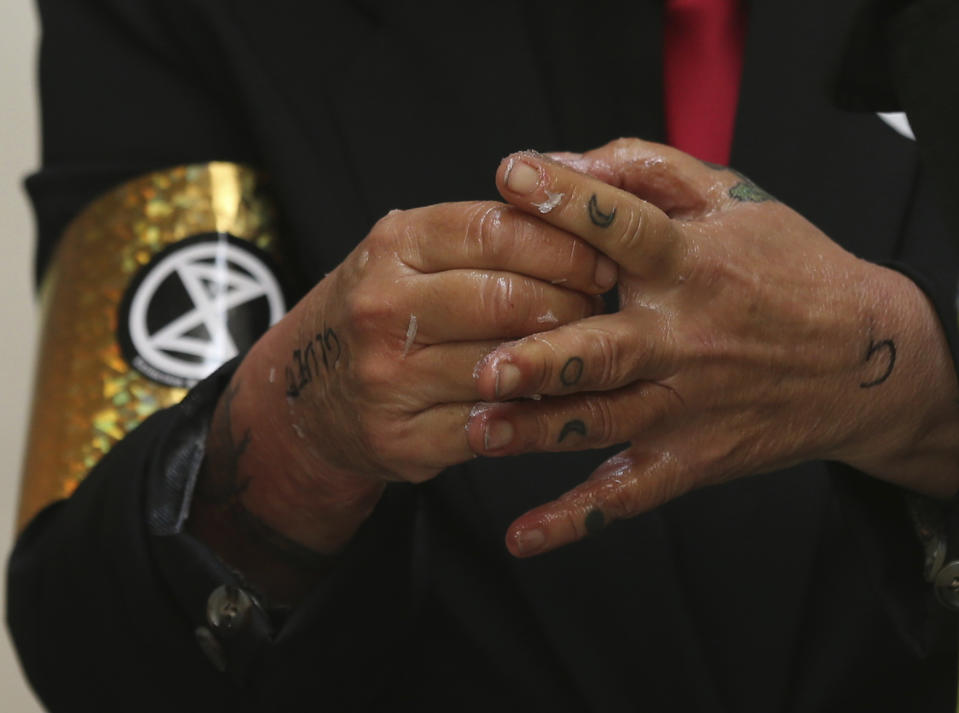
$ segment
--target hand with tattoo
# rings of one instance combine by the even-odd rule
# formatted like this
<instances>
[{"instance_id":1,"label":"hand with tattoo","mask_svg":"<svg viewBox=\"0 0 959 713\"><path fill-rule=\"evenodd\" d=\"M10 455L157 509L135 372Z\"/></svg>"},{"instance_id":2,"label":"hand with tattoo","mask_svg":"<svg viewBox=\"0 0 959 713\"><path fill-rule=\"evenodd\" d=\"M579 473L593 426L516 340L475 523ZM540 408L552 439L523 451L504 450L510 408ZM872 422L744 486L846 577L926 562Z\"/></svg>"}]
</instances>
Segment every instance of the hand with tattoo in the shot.
<instances>
[{"instance_id":1,"label":"hand with tattoo","mask_svg":"<svg viewBox=\"0 0 959 713\"><path fill-rule=\"evenodd\" d=\"M516 556L541 553L569 543L614 521L649 510L692 489L815 459L840 460L872 475L931 495L950 496L959 488L959 414L955 374L939 323L922 292L902 274L862 261L840 247L801 216L734 171L702 163L676 150L636 140L620 140L588 154L561 156L562 163L529 151L508 156L497 173L497 186L507 201L595 246L619 264L619 312L592 317L505 344L483 359L477 370L478 390L488 403L473 411L468 438L475 452L495 457L533 451L559 451L629 444L576 489L520 517L508 530L507 545Z\"/></svg>"},{"instance_id":2,"label":"hand with tattoo","mask_svg":"<svg viewBox=\"0 0 959 713\"><path fill-rule=\"evenodd\" d=\"M234 503L277 543L320 553L334 552L345 544L372 509L387 481L424 482L448 466L474 457L463 427L479 396L473 374L476 362L501 343L591 316L602 310L599 295L616 284L616 265L584 242L509 205L482 202L438 205L409 211L394 211L380 221L350 256L257 343L238 368L229 392L221 399L211 431L206 468L199 486L193 529L203 531L203 507Z\"/></svg>"}]
</instances>

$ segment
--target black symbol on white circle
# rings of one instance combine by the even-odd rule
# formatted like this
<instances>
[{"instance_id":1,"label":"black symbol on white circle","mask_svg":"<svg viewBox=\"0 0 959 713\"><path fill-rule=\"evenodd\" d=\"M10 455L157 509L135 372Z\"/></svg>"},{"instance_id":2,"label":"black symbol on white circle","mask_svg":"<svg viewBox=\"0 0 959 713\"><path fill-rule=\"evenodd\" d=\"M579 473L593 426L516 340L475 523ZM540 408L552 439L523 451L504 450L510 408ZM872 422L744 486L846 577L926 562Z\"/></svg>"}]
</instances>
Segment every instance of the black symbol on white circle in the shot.
<instances>
[{"instance_id":1,"label":"black symbol on white circle","mask_svg":"<svg viewBox=\"0 0 959 713\"><path fill-rule=\"evenodd\" d=\"M204 378L250 345L260 333L280 319L286 311L283 292L274 274L259 255L241 241L215 234L179 243L149 264L137 285L126 314L128 356L135 367L148 376L163 383L188 386Z\"/></svg>"}]
</instances>

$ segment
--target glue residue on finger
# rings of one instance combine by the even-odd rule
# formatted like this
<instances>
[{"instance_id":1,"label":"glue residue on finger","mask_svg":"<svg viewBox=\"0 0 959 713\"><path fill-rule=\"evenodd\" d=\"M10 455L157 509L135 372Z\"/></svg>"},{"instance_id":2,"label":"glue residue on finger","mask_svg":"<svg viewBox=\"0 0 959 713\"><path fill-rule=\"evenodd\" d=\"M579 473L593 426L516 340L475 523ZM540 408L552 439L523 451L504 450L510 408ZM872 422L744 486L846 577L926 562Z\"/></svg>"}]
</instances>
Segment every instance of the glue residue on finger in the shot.
<instances>
[{"instance_id":1,"label":"glue residue on finger","mask_svg":"<svg viewBox=\"0 0 959 713\"><path fill-rule=\"evenodd\" d=\"M538 316L536 320L539 325L548 326L555 326L559 324L559 320L552 311L550 308L545 314Z\"/></svg>"},{"instance_id":2,"label":"glue residue on finger","mask_svg":"<svg viewBox=\"0 0 959 713\"><path fill-rule=\"evenodd\" d=\"M546 190L547 199L539 203L532 203L533 206L536 207L541 214L549 214L554 208L558 206L566 194L561 192L556 193Z\"/></svg>"},{"instance_id":3,"label":"glue residue on finger","mask_svg":"<svg viewBox=\"0 0 959 713\"><path fill-rule=\"evenodd\" d=\"M410 314L410 319L408 325L404 347L401 354L401 358L405 358L408 354L415 340L418 327L416 314Z\"/></svg>"}]
</instances>

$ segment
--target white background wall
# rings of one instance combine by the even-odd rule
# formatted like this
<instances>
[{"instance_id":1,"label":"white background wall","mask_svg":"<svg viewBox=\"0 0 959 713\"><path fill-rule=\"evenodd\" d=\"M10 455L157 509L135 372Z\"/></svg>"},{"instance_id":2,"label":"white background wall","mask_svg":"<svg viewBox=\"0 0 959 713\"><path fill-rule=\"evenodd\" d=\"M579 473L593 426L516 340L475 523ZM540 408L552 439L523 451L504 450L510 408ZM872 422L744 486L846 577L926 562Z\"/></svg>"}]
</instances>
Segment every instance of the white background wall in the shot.
<instances>
[{"instance_id":1,"label":"white background wall","mask_svg":"<svg viewBox=\"0 0 959 713\"><path fill-rule=\"evenodd\" d=\"M11 546L29 394L32 380L32 365L36 325L31 283L33 226L21 180L38 162L37 103L35 93L35 57L37 34L35 11L31 0L3 0L0 4L0 238L2 245L0 264L0 550L5 560ZM0 642L0 710L4 713L36 713L42 710L24 681L4 627ZM5 587L0 587L0 610L5 610Z\"/></svg>"}]
</instances>

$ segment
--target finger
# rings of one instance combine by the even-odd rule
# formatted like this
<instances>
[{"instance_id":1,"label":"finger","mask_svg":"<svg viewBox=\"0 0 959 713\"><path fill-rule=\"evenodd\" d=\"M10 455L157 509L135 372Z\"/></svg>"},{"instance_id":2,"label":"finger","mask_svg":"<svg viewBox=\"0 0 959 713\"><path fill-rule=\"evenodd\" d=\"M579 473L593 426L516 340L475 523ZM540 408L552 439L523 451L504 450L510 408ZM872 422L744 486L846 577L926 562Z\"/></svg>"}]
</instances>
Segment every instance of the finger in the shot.
<instances>
[{"instance_id":1,"label":"finger","mask_svg":"<svg viewBox=\"0 0 959 713\"><path fill-rule=\"evenodd\" d=\"M617 187L623 187L617 184L619 180L618 170L600 158L591 156L590 153L585 154L566 152L550 152L543 155L552 160L581 173L590 175L604 182Z\"/></svg>"},{"instance_id":2,"label":"finger","mask_svg":"<svg viewBox=\"0 0 959 713\"><path fill-rule=\"evenodd\" d=\"M466 403L441 404L404 418L391 418L387 414L376 430L376 434L369 447L374 450L377 458L395 470L393 475L412 482L422 482L435 476L440 469L476 458L467 441L464 425L474 404Z\"/></svg>"},{"instance_id":3,"label":"finger","mask_svg":"<svg viewBox=\"0 0 959 713\"><path fill-rule=\"evenodd\" d=\"M394 229L403 231L401 256L410 266L419 271L429 273L465 268L510 271L592 294L608 291L616 283L617 269L614 263L591 247L564 231L534 218L511 206L493 202L445 204L416 209L393 215L396 221Z\"/></svg>"},{"instance_id":4,"label":"finger","mask_svg":"<svg viewBox=\"0 0 959 713\"><path fill-rule=\"evenodd\" d=\"M500 346L476 366L477 388L483 401L499 401L530 394L553 395L615 389L640 379L657 380L665 378L673 372L675 351L671 344L671 333L665 320L655 311L634 306L628 310L608 315L599 315Z\"/></svg>"},{"instance_id":5,"label":"finger","mask_svg":"<svg viewBox=\"0 0 959 713\"><path fill-rule=\"evenodd\" d=\"M416 344L514 338L553 328L595 314L600 307L600 299L524 276L504 272L451 270L440 273L408 277L405 285L417 296L411 308L417 319Z\"/></svg>"},{"instance_id":6,"label":"finger","mask_svg":"<svg viewBox=\"0 0 959 713\"><path fill-rule=\"evenodd\" d=\"M677 149L661 144L630 138L613 141L584 155L584 161L591 165L603 166L611 176L611 183L655 205L671 216L687 218L700 215L708 210L716 181L725 168L703 162Z\"/></svg>"},{"instance_id":7,"label":"finger","mask_svg":"<svg viewBox=\"0 0 959 713\"><path fill-rule=\"evenodd\" d=\"M514 556L523 557L541 554L597 533L616 520L631 517L655 508L682 494L691 487L692 479L685 473L679 460L669 453L646 453L630 449L606 461L582 484L553 501L529 511L513 522L507 530L506 546Z\"/></svg>"},{"instance_id":8,"label":"finger","mask_svg":"<svg viewBox=\"0 0 959 713\"><path fill-rule=\"evenodd\" d=\"M586 450L628 442L667 422L685 408L682 399L670 388L656 382L642 381L611 392L593 392L565 397L480 405L471 413L467 428L469 442L475 453L497 457L529 452Z\"/></svg>"},{"instance_id":9,"label":"finger","mask_svg":"<svg viewBox=\"0 0 959 713\"><path fill-rule=\"evenodd\" d=\"M506 200L556 226L581 238L607 255L628 271L649 280L674 280L686 250L682 232L659 208L627 192L558 164L538 154L523 152L506 157L497 173L497 187Z\"/></svg>"},{"instance_id":10,"label":"finger","mask_svg":"<svg viewBox=\"0 0 959 713\"><path fill-rule=\"evenodd\" d=\"M672 217L688 220L701 217L718 209L745 200L753 203L760 194L768 196L743 175L731 168L702 161L679 150L665 145L630 138L617 140L583 155L576 167L654 204Z\"/></svg>"},{"instance_id":11,"label":"finger","mask_svg":"<svg viewBox=\"0 0 959 713\"><path fill-rule=\"evenodd\" d=\"M398 379L402 374L405 391L414 404L431 406L436 404L460 402L474 403L480 399L474 377L475 365L500 344L499 341L444 343L412 349L405 358L401 358L396 365Z\"/></svg>"}]
</instances>

